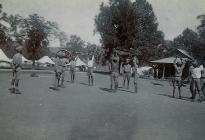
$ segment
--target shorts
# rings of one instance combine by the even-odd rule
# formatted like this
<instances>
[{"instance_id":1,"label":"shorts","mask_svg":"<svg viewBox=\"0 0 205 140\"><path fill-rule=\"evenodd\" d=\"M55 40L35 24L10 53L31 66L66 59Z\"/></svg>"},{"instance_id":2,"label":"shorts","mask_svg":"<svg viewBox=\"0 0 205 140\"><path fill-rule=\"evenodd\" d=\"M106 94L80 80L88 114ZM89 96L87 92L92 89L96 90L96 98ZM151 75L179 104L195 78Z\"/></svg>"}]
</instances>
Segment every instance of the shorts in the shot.
<instances>
[{"instance_id":1,"label":"shorts","mask_svg":"<svg viewBox=\"0 0 205 140\"><path fill-rule=\"evenodd\" d=\"M173 82L173 86L178 85L176 86L180 87L182 86L182 82L181 77L175 77Z\"/></svg>"},{"instance_id":2,"label":"shorts","mask_svg":"<svg viewBox=\"0 0 205 140\"><path fill-rule=\"evenodd\" d=\"M124 77L126 78L130 78L131 77L131 73L129 72L124 72Z\"/></svg>"},{"instance_id":3,"label":"shorts","mask_svg":"<svg viewBox=\"0 0 205 140\"><path fill-rule=\"evenodd\" d=\"M71 75L75 75L75 70L74 69L70 69L70 71Z\"/></svg>"},{"instance_id":4,"label":"shorts","mask_svg":"<svg viewBox=\"0 0 205 140\"><path fill-rule=\"evenodd\" d=\"M88 71L87 72L88 76L93 76L93 68L92 67L88 67Z\"/></svg>"},{"instance_id":5,"label":"shorts","mask_svg":"<svg viewBox=\"0 0 205 140\"><path fill-rule=\"evenodd\" d=\"M15 71L14 69L13 76L16 80L20 80L21 70L20 66L19 69L18 67Z\"/></svg>"},{"instance_id":6,"label":"shorts","mask_svg":"<svg viewBox=\"0 0 205 140\"><path fill-rule=\"evenodd\" d=\"M118 72L112 72L111 75L111 77L118 78L119 76Z\"/></svg>"}]
</instances>

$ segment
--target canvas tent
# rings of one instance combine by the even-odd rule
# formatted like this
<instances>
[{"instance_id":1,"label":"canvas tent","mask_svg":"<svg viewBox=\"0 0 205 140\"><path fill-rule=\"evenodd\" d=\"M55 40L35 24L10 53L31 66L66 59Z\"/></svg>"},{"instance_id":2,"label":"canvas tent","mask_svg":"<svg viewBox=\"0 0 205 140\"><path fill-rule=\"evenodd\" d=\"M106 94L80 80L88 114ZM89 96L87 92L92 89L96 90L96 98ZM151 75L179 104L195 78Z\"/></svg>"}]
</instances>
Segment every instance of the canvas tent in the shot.
<instances>
[{"instance_id":1,"label":"canvas tent","mask_svg":"<svg viewBox=\"0 0 205 140\"><path fill-rule=\"evenodd\" d=\"M22 57L22 62L25 63L32 63L32 61L27 59L23 56Z\"/></svg>"},{"instance_id":2,"label":"canvas tent","mask_svg":"<svg viewBox=\"0 0 205 140\"><path fill-rule=\"evenodd\" d=\"M9 59L5 54L1 48L0 51L0 67L5 67L3 68L7 67L5 68L11 67L11 64L10 64L12 60Z\"/></svg>"},{"instance_id":3,"label":"canvas tent","mask_svg":"<svg viewBox=\"0 0 205 140\"><path fill-rule=\"evenodd\" d=\"M0 51L0 61L11 62L11 58L10 60L5 54L1 48Z\"/></svg>"},{"instance_id":4,"label":"canvas tent","mask_svg":"<svg viewBox=\"0 0 205 140\"><path fill-rule=\"evenodd\" d=\"M45 64L55 64L48 56L44 56L38 60L38 63Z\"/></svg>"},{"instance_id":5,"label":"canvas tent","mask_svg":"<svg viewBox=\"0 0 205 140\"><path fill-rule=\"evenodd\" d=\"M85 64L78 56L75 58L76 65L77 67L82 66L87 66L86 62ZM69 64L71 63L67 64L67 65L71 65Z\"/></svg>"}]
</instances>

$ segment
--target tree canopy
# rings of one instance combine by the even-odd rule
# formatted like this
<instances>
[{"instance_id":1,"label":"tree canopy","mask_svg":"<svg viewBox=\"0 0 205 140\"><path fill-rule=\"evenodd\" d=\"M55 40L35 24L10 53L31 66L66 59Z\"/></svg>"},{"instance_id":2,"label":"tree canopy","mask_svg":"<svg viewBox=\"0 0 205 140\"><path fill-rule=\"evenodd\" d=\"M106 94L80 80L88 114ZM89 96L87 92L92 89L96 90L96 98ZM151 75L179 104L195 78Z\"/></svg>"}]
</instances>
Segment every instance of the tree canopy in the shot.
<instances>
[{"instance_id":1,"label":"tree canopy","mask_svg":"<svg viewBox=\"0 0 205 140\"><path fill-rule=\"evenodd\" d=\"M158 26L157 19L154 13L151 5L145 0L136 0L134 3L129 0L110 0L108 6L103 3L100 6L100 13L96 16L95 21L96 30L101 36L104 47L110 51L106 52L112 52L114 47L118 49L130 51L131 47L135 50L137 54L142 60L147 61L154 56L152 52L157 45L164 43L164 36L162 32L158 30ZM108 55L109 58L109 53Z\"/></svg>"}]
</instances>

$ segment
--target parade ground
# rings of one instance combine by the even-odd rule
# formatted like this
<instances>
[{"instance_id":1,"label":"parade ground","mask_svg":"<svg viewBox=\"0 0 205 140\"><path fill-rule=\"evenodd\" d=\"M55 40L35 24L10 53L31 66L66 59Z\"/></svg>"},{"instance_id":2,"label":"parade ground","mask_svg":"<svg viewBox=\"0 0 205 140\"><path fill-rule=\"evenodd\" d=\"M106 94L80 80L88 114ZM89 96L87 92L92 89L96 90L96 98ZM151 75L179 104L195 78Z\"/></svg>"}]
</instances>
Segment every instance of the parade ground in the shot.
<instances>
[{"instance_id":1,"label":"parade ground","mask_svg":"<svg viewBox=\"0 0 205 140\"><path fill-rule=\"evenodd\" d=\"M60 88L59 92L49 89L53 82L53 74L39 73L39 77L30 77L30 73L23 73L20 85L21 94L12 94L7 90L10 86L11 72L0 72L0 140L205 140L205 102L200 103L196 102L192 102L187 98L191 97L188 87L183 87L182 92L182 99L172 98L172 88L168 82L160 80L138 79L139 92L135 94L132 79L130 89L122 88L122 81L120 81L119 90L115 93L109 90L110 79L108 75L94 74L94 87L88 86L86 73L80 72L76 74L76 83L69 82L70 79L68 71L66 74L65 88Z\"/></svg>"}]
</instances>

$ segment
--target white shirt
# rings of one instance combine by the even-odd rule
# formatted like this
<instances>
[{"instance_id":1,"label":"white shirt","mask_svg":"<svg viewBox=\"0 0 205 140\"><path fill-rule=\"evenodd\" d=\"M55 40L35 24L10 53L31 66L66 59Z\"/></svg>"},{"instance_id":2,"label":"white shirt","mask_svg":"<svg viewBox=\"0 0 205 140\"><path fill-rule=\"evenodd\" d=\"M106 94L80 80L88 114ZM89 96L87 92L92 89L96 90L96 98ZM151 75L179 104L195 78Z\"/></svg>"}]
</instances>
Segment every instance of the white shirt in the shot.
<instances>
[{"instance_id":1,"label":"white shirt","mask_svg":"<svg viewBox=\"0 0 205 140\"><path fill-rule=\"evenodd\" d=\"M93 67L93 63L94 64L92 60L89 60L88 63L88 67Z\"/></svg>"},{"instance_id":2,"label":"white shirt","mask_svg":"<svg viewBox=\"0 0 205 140\"><path fill-rule=\"evenodd\" d=\"M192 78L201 78L203 69L203 65L199 66L201 67L197 67L193 69L192 74Z\"/></svg>"},{"instance_id":3,"label":"white shirt","mask_svg":"<svg viewBox=\"0 0 205 140\"><path fill-rule=\"evenodd\" d=\"M86 66L90 67L93 67L94 63L94 55L91 60L88 60L88 65Z\"/></svg>"},{"instance_id":4,"label":"white shirt","mask_svg":"<svg viewBox=\"0 0 205 140\"><path fill-rule=\"evenodd\" d=\"M13 64L17 65L21 65L22 63L22 54L18 53L14 55L13 58Z\"/></svg>"}]
</instances>

